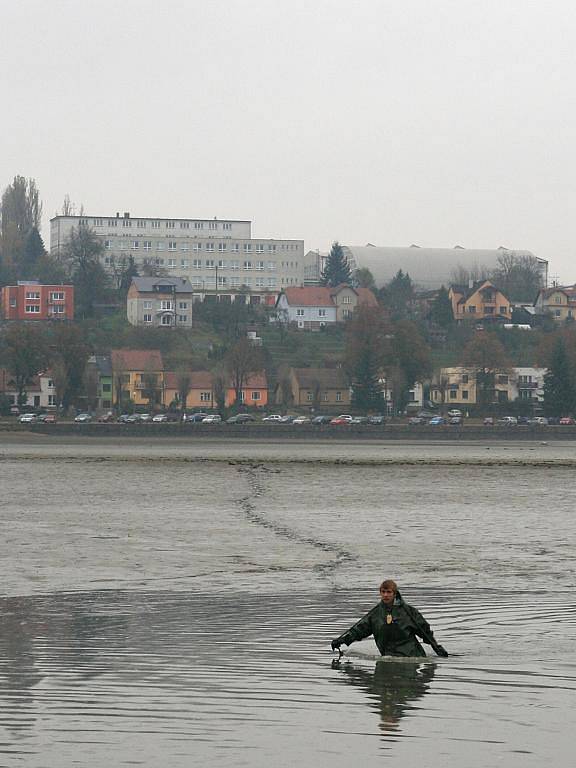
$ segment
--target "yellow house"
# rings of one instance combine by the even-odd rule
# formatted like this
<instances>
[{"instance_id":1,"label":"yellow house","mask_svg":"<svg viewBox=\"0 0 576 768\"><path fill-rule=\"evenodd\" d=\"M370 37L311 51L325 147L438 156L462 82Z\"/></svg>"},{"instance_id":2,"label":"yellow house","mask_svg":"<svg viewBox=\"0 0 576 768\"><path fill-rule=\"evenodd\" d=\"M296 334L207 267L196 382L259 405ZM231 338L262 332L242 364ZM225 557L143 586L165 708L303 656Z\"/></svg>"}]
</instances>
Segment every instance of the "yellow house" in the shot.
<instances>
[{"instance_id":1,"label":"yellow house","mask_svg":"<svg viewBox=\"0 0 576 768\"><path fill-rule=\"evenodd\" d=\"M157 350L116 349L111 352L113 387L113 404L119 404L128 398L136 405L152 407L162 403L164 386L164 366L161 352Z\"/></svg>"},{"instance_id":2,"label":"yellow house","mask_svg":"<svg viewBox=\"0 0 576 768\"><path fill-rule=\"evenodd\" d=\"M461 367L446 367L440 369L433 377L430 388L430 398L436 405L464 409L468 406L474 406L480 402L476 377L476 372L473 368ZM500 371L495 373L491 400L496 403L509 402L519 396L519 390L523 387L530 389L532 384L523 384L517 372L531 371L536 369L519 369L507 371Z\"/></svg>"},{"instance_id":3,"label":"yellow house","mask_svg":"<svg viewBox=\"0 0 576 768\"><path fill-rule=\"evenodd\" d=\"M350 386L342 369L312 368L290 368L284 380L277 385L276 394L276 402L293 405L297 407L342 409L349 408L351 400ZM290 403L286 402L289 398Z\"/></svg>"},{"instance_id":4,"label":"yellow house","mask_svg":"<svg viewBox=\"0 0 576 768\"><path fill-rule=\"evenodd\" d=\"M534 304L537 311L543 314L549 314L558 322L573 321L576 316L576 286L564 287L557 286L551 288L540 290Z\"/></svg>"},{"instance_id":5,"label":"yellow house","mask_svg":"<svg viewBox=\"0 0 576 768\"><path fill-rule=\"evenodd\" d=\"M458 322L467 321L480 321L493 320L511 321L512 308L507 297L489 280L480 280L467 289L461 286L451 286L449 290L449 297L452 303L454 317Z\"/></svg>"},{"instance_id":6,"label":"yellow house","mask_svg":"<svg viewBox=\"0 0 576 768\"><path fill-rule=\"evenodd\" d=\"M462 407L469 405L475 405L477 400L475 375L473 371L467 368L461 367L447 367L439 370L435 375L431 383L430 394L431 400L438 405L450 405Z\"/></svg>"}]
</instances>

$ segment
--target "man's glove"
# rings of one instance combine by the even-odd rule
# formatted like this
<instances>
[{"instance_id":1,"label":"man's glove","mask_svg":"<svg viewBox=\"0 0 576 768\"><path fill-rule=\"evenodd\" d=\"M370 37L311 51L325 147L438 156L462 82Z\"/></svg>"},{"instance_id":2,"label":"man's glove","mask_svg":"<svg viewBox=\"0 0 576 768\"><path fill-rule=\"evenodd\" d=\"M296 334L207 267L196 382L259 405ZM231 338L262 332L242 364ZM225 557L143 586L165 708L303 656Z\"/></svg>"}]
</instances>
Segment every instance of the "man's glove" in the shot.
<instances>
[{"instance_id":1,"label":"man's glove","mask_svg":"<svg viewBox=\"0 0 576 768\"><path fill-rule=\"evenodd\" d=\"M445 650L443 646L436 644L433 648L434 652L440 657L444 657L445 658L449 656L448 652Z\"/></svg>"},{"instance_id":2,"label":"man's glove","mask_svg":"<svg viewBox=\"0 0 576 768\"><path fill-rule=\"evenodd\" d=\"M342 644L342 641L338 638L331 641L331 647L333 651L338 650Z\"/></svg>"}]
</instances>

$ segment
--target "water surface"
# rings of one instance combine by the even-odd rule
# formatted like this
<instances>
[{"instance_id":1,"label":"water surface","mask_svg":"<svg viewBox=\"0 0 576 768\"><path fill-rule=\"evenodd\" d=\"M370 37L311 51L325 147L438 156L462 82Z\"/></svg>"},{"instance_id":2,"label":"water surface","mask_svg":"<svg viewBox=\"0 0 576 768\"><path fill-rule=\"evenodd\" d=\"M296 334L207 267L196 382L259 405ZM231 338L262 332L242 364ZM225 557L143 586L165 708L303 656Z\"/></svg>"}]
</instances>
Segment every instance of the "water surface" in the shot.
<instances>
[{"instance_id":1,"label":"water surface","mask_svg":"<svg viewBox=\"0 0 576 768\"><path fill-rule=\"evenodd\" d=\"M348 766L353 761L387 758L427 766L572 766L572 725L576 694L574 567L574 445L443 445L219 444L68 442L19 438L0 447L2 580L0 654L0 766L146 765L186 766L209 761L216 766ZM379 580L396 576L407 599L424 613L453 657L415 662L379 661L372 640L354 645L337 666L328 644L375 603Z\"/></svg>"}]
</instances>

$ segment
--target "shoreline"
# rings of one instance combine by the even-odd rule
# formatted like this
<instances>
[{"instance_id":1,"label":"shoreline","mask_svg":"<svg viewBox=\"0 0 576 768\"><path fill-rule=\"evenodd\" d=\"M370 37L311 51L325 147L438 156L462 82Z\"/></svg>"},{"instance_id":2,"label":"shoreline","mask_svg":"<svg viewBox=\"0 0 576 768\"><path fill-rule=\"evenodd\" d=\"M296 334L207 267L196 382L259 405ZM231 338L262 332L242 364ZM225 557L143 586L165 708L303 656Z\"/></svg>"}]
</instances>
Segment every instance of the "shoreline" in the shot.
<instances>
[{"instance_id":1,"label":"shoreline","mask_svg":"<svg viewBox=\"0 0 576 768\"><path fill-rule=\"evenodd\" d=\"M544 426L486 427L475 425L454 427L448 426L431 427L396 424L381 426L337 426L285 425L167 424L109 424L103 423L77 424L68 422L53 424L24 424L0 423L0 441L22 435L43 436L49 439L68 438L85 439L89 441L104 439L138 439L147 441L168 440L189 442L200 441L211 442L215 440L240 441L301 442L349 443L422 442L430 443L439 442L459 443L474 442L532 442L552 441L557 442L576 441L576 426Z\"/></svg>"}]
</instances>

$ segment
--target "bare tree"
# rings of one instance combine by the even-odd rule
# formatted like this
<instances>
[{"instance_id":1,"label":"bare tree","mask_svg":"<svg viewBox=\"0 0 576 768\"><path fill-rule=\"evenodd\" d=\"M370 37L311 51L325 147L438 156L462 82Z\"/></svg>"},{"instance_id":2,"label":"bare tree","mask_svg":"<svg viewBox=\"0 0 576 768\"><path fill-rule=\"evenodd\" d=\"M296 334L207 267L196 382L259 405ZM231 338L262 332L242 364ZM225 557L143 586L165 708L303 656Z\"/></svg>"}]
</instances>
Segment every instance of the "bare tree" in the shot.
<instances>
[{"instance_id":1,"label":"bare tree","mask_svg":"<svg viewBox=\"0 0 576 768\"><path fill-rule=\"evenodd\" d=\"M183 415L186 408L188 396L191 390L192 376L189 367L180 367L176 372L176 381L181 411Z\"/></svg>"},{"instance_id":2,"label":"bare tree","mask_svg":"<svg viewBox=\"0 0 576 768\"><path fill-rule=\"evenodd\" d=\"M54 388L54 397L57 414L59 414L62 407L65 394L68 388L68 369L64 360L60 353L55 353L52 358L50 365L50 372Z\"/></svg>"},{"instance_id":3,"label":"bare tree","mask_svg":"<svg viewBox=\"0 0 576 768\"><path fill-rule=\"evenodd\" d=\"M235 393L235 404L240 404L242 401L242 393L251 375L263 370L264 366L263 357L261 349L252 345L247 338L241 338L232 348L226 356L226 364Z\"/></svg>"},{"instance_id":4,"label":"bare tree","mask_svg":"<svg viewBox=\"0 0 576 768\"><path fill-rule=\"evenodd\" d=\"M75 205L71 201L70 197L68 193L66 193L63 203L61 211L61 215L66 216L71 216L75 215Z\"/></svg>"},{"instance_id":5,"label":"bare tree","mask_svg":"<svg viewBox=\"0 0 576 768\"><path fill-rule=\"evenodd\" d=\"M118 414L122 410L123 404L127 398L125 397L126 389L126 385L129 381L128 366L122 354L115 354L113 358L114 364L112 373L113 375L113 383L115 403Z\"/></svg>"},{"instance_id":6,"label":"bare tree","mask_svg":"<svg viewBox=\"0 0 576 768\"><path fill-rule=\"evenodd\" d=\"M226 395L228 380L227 372L222 368L218 368L213 374L213 394L217 409L221 415L225 411L226 403Z\"/></svg>"}]
</instances>

